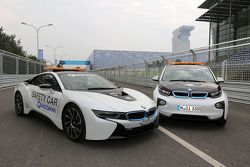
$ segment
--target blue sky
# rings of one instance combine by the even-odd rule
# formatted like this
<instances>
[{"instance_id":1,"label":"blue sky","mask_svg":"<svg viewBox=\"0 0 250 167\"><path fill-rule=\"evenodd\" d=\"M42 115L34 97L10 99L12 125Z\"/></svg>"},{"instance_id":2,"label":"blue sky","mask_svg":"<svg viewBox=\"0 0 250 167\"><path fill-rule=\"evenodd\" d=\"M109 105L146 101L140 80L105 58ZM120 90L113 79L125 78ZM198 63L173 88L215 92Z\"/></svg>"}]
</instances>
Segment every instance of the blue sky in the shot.
<instances>
[{"instance_id":1,"label":"blue sky","mask_svg":"<svg viewBox=\"0 0 250 167\"><path fill-rule=\"evenodd\" d=\"M44 50L45 58L49 60L53 60L53 53L52 49L45 47L46 45L57 46L63 45L63 48L58 49L57 53L57 57L65 59L84 59L88 57L93 49L151 51L171 51L172 45L171 46L172 31L182 25L193 25L196 29L192 31L191 42L192 48L208 45L208 23L200 22L194 20L206 11L196 8L205 0L194 0L190 1L184 0L70 0L1 0L0 7L0 25L4 27L6 32L12 34L16 34L17 38L21 39L23 47L29 53L36 54L36 33L32 28L20 24L20 22L26 22L38 26L50 23L55 25L45 28L40 31L40 48Z\"/></svg>"}]
</instances>

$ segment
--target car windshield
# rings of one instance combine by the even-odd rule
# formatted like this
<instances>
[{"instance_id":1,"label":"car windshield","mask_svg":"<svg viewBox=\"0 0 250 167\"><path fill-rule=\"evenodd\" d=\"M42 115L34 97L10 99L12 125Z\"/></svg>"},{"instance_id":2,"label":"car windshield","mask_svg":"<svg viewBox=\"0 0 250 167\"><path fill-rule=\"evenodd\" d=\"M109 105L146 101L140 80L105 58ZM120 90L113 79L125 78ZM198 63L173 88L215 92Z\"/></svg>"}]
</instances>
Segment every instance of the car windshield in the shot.
<instances>
[{"instance_id":1,"label":"car windshield","mask_svg":"<svg viewBox=\"0 0 250 167\"><path fill-rule=\"evenodd\" d=\"M161 80L163 81L167 81L171 82L178 81L203 82L215 82L215 80L212 74L208 68L204 66L190 65L174 65L166 68L166 69Z\"/></svg>"},{"instance_id":2,"label":"car windshield","mask_svg":"<svg viewBox=\"0 0 250 167\"><path fill-rule=\"evenodd\" d=\"M58 74L66 90L93 90L116 89L117 87L116 85L100 76L94 74L82 73L61 73L63 74Z\"/></svg>"}]
</instances>

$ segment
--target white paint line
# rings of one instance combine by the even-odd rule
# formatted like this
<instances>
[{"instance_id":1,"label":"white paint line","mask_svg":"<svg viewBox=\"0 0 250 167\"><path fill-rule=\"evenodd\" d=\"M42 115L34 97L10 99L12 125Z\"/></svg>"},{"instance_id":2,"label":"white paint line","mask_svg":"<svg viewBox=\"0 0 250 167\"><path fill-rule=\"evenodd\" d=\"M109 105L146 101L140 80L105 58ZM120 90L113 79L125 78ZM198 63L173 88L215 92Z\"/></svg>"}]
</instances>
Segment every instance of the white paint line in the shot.
<instances>
[{"instance_id":1,"label":"white paint line","mask_svg":"<svg viewBox=\"0 0 250 167\"><path fill-rule=\"evenodd\" d=\"M15 87L13 86L7 86L9 87L0 88L0 91L3 90L9 89Z\"/></svg>"},{"instance_id":2,"label":"white paint line","mask_svg":"<svg viewBox=\"0 0 250 167\"><path fill-rule=\"evenodd\" d=\"M166 129L161 126L160 125L158 129L165 134L183 146L201 158L206 161L210 164L215 167L224 167L226 166L222 164L214 159L197 148L188 143L182 139Z\"/></svg>"}]
</instances>

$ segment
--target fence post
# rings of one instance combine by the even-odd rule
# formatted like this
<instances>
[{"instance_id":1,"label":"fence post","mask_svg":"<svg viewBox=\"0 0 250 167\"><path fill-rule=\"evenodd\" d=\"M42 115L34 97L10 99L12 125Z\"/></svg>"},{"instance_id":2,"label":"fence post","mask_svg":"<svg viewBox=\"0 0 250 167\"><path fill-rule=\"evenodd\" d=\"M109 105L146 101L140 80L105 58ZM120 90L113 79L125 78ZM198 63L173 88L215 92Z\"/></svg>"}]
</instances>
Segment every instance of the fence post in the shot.
<instances>
[{"instance_id":1,"label":"fence post","mask_svg":"<svg viewBox=\"0 0 250 167\"><path fill-rule=\"evenodd\" d=\"M159 65L158 72L158 76L160 76L163 69L164 69L166 63L166 59L163 55L162 57L163 61L161 68Z\"/></svg>"},{"instance_id":2,"label":"fence post","mask_svg":"<svg viewBox=\"0 0 250 167\"><path fill-rule=\"evenodd\" d=\"M137 83L136 72L135 64L133 64L133 75L134 83Z\"/></svg>"},{"instance_id":3,"label":"fence post","mask_svg":"<svg viewBox=\"0 0 250 167\"><path fill-rule=\"evenodd\" d=\"M118 81L121 81L120 74L120 64L118 67Z\"/></svg>"},{"instance_id":4,"label":"fence post","mask_svg":"<svg viewBox=\"0 0 250 167\"><path fill-rule=\"evenodd\" d=\"M27 59L26 64L27 62L26 66L26 70L27 68L26 74L29 74L29 61Z\"/></svg>"},{"instance_id":5,"label":"fence post","mask_svg":"<svg viewBox=\"0 0 250 167\"><path fill-rule=\"evenodd\" d=\"M225 60L225 79L223 80L228 80L228 67L227 60Z\"/></svg>"},{"instance_id":6,"label":"fence post","mask_svg":"<svg viewBox=\"0 0 250 167\"><path fill-rule=\"evenodd\" d=\"M145 67L145 77L144 81L146 81L148 77L147 78L148 74L148 64L144 59ZM144 83L143 82L143 84L144 84Z\"/></svg>"},{"instance_id":7,"label":"fence post","mask_svg":"<svg viewBox=\"0 0 250 167\"><path fill-rule=\"evenodd\" d=\"M225 59L222 63L221 70L221 75L223 76L221 76L225 81Z\"/></svg>"},{"instance_id":8,"label":"fence post","mask_svg":"<svg viewBox=\"0 0 250 167\"><path fill-rule=\"evenodd\" d=\"M17 57L16 60L16 74L19 74L19 61Z\"/></svg>"},{"instance_id":9,"label":"fence post","mask_svg":"<svg viewBox=\"0 0 250 167\"><path fill-rule=\"evenodd\" d=\"M0 53L0 74L3 74L3 53Z\"/></svg>"}]
</instances>

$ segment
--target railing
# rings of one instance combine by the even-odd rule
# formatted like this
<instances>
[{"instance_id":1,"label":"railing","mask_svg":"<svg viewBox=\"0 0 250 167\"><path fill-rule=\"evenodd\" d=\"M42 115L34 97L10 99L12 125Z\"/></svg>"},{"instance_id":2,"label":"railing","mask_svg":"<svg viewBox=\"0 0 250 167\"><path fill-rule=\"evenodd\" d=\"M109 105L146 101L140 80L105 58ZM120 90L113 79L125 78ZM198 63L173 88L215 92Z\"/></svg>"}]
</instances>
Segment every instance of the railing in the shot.
<instances>
[{"instance_id":1,"label":"railing","mask_svg":"<svg viewBox=\"0 0 250 167\"><path fill-rule=\"evenodd\" d=\"M235 101L243 103L250 104L249 89L250 91L250 37L246 38L222 43L205 47L194 49L187 51L172 53L167 56L157 57L145 60L132 64L116 66L93 70L92 72L97 73L111 80L125 82L145 86L154 87L156 83L150 79L155 76L160 75L163 69L167 62L172 61L202 61L207 63L217 77L223 77L225 81L223 87L226 91L231 101Z\"/></svg>"},{"instance_id":2,"label":"railing","mask_svg":"<svg viewBox=\"0 0 250 167\"><path fill-rule=\"evenodd\" d=\"M44 71L44 64L38 61L37 61L24 57L8 52L0 49L0 74L36 74L40 73Z\"/></svg>"},{"instance_id":3,"label":"railing","mask_svg":"<svg viewBox=\"0 0 250 167\"><path fill-rule=\"evenodd\" d=\"M0 88L8 87L13 86L14 86L20 82L30 78L34 75L0 75Z\"/></svg>"}]
</instances>

